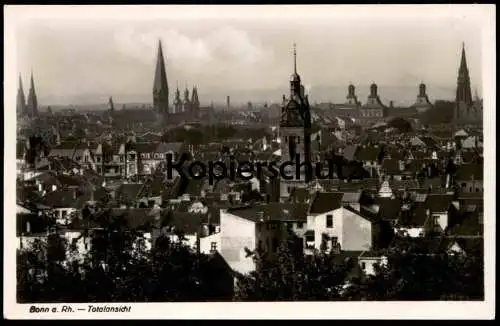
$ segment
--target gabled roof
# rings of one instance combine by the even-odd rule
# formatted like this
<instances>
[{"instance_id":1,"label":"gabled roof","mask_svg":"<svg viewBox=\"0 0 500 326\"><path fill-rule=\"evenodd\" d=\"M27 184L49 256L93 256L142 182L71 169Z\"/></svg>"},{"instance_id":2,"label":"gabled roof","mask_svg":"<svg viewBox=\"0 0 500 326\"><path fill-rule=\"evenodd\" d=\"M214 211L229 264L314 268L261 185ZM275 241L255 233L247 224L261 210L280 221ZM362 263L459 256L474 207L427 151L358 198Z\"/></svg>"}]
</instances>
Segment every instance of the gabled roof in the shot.
<instances>
[{"instance_id":1,"label":"gabled roof","mask_svg":"<svg viewBox=\"0 0 500 326\"><path fill-rule=\"evenodd\" d=\"M120 217L124 218L126 228L132 230L138 230L136 229L147 230L153 228L157 217L154 209L146 208L134 208L132 209L112 209L110 213L111 216Z\"/></svg>"},{"instance_id":2,"label":"gabled roof","mask_svg":"<svg viewBox=\"0 0 500 326\"><path fill-rule=\"evenodd\" d=\"M253 222L276 221L307 221L307 213L308 205L303 204L281 203L276 203L272 202L265 205L252 205L232 208L228 209L228 213L235 215Z\"/></svg>"},{"instance_id":3,"label":"gabled roof","mask_svg":"<svg viewBox=\"0 0 500 326\"><path fill-rule=\"evenodd\" d=\"M342 201L342 203L359 203L363 194L363 191L361 190L357 190L359 191L343 192Z\"/></svg>"},{"instance_id":4,"label":"gabled roof","mask_svg":"<svg viewBox=\"0 0 500 326\"><path fill-rule=\"evenodd\" d=\"M174 230L182 232L189 235L195 234L200 232L201 225L206 219L206 214L173 211L172 213L164 216L166 217L162 219L162 227L174 227Z\"/></svg>"},{"instance_id":5,"label":"gabled roof","mask_svg":"<svg viewBox=\"0 0 500 326\"><path fill-rule=\"evenodd\" d=\"M375 203L379 208L378 214L382 220L391 220L398 219L401 211L402 205L402 200L397 198L393 199L389 198L385 198L375 197Z\"/></svg>"},{"instance_id":6,"label":"gabled roof","mask_svg":"<svg viewBox=\"0 0 500 326\"><path fill-rule=\"evenodd\" d=\"M432 212L430 213L444 212L448 212L453 200L453 195L451 194L428 194L425 202L425 206Z\"/></svg>"},{"instance_id":7,"label":"gabled roof","mask_svg":"<svg viewBox=\"0 0 500 326\"><path fill-rule=\"evenodd\" d=\"M313 199L312 198L311 204L309 210L309 214L321 214L332 211L338 209L342 207L342 203L343 193L339 192L317 192Z\"/></svg>"}]
</instances>

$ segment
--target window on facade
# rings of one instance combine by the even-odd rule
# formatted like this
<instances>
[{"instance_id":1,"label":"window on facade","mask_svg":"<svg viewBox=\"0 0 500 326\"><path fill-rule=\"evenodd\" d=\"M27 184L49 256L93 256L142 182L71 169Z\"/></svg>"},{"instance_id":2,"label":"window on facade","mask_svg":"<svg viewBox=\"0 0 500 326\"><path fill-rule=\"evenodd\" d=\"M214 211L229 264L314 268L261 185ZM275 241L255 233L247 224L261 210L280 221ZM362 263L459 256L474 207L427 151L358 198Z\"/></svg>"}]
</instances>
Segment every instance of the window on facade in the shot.
<instances>
[{"instance_id":1,"label":"window on facade","mask_svg":"<svg viewBox=\"0 0 500 326\"><path fill-rule=\"evenodd\" d=\"M306 237L306 242L313 242L315 241L315 237L314 234L308 234Z\"/></svg>"},{"instance_id":2,"label":"window on facade","mask_svg":"<svg viewBox=\"0 0 500 326\"><path fill-rule=\"evenodd\" d=\"M304 223L303 222L299 222L298 221L297 226L298 229L302 229L304 225Z\"/></svg>"},{"instance_id":3,"label":"window on facade","mask_svg":"<svg viewBox=\"0 0 500 326\"><path fill-rule=\"evenodd\" d=\"M101 157L99 156L97 156L96 159L99 164L101 161Z\"/></svg>"},{"instance_id":4,"label":"window on facade","mask_svg":"<svg viewBox=\"0 0 500 326\"><path fill-rule=\"evenodd\" d=\"M67 217L67 211L63 210L61 212L61 218L63 218L63 219Z\"/></svg>"},{"instance_id":5,"label":"window on facade","mask_svg":"<svg viewBox=\"0 0 500 326\"><path fill-rule=\"evenodd\" d=\"M326 218L326 227L329 228L333 228L333 215L327 215Z\"/></svg>"},{"instance_id":6,"label":"window on facade","mask_svg":"<svg viewBox=\"0 0 500 326\"><path fill-rule=\"evenodd\" d=\"M479 188L475 188L475 191L478 192L479 192Z\"/></svg>"},{"instance_id":7,"label":"window on facade","mask_svg":"<svg viewBox=\"0 0 500 326\"><path fill-rule=\"evenodd\" d=\"M211 247L210 251L213 252L217 251L217 243L215 242L211 242Z\"/></svg>"},{"instance_id":8,"label":"window on facade","mask_svg":"<svg viewBox=\"0 0 500 326\"><path fill-rule=\"evenodd\" d=\"M366 269L366 264L367 263L363 262L361 264L361 269L364 270Z\"/></svg>"},{"instance_id":9,"label":"window on facade","mask_svg":"<svg viewBox=\"0 0 500 326\"><path fill-rule=\"evenodd\" d=\"M433 222L434 226L439 226L439 216L433 216Z\"/></svg>"}]
</instances>

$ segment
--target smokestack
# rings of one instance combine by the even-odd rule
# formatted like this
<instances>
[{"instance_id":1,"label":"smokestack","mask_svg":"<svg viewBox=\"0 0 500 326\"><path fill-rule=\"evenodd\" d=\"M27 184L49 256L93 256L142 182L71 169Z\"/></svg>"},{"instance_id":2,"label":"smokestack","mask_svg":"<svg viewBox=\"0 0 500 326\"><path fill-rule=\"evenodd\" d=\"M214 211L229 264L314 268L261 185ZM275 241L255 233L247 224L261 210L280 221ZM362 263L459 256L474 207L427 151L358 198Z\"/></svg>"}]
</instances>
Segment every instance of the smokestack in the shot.
<instances>
[{"instance_id":1,"label":"smokestack","mask_svg":"<svg viewBox=\"0 0 500 326\"><path fill-rule=\"evenodd\" d=\"M230 110L230 106L231 108L230 103L230 96L228 96L227 95L226 100L227 109Z\"/></svg>"}]
</instances>

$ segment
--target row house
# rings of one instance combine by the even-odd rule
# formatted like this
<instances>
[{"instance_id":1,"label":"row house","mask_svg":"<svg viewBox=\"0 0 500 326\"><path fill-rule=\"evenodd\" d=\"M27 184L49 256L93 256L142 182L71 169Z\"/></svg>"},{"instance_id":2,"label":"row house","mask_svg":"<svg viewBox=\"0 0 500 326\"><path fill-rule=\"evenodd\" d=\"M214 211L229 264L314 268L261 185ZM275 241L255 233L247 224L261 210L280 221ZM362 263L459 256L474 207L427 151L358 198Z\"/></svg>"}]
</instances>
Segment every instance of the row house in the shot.
<instances>
[{"instance_id":1,"label":"row house","mask_svg":"<svg viewBox=\"0 0 500 326\"><path fill-rule=\"evenodd\" d=\"M401 208L400 216L395 228L397 233L406 235L412 237L424 237L432 235L441 234L447 229L452 215L455 209L452 204L453 200L453 194L418 194L412 202L403 204Z\"/></svg>"},{"instance_id":2,"label":"row house","mask_svg":"<svg viewBox=\"0 0 500 326\"><path fill-rule=\"evenodd\" d=\"M161 142L159 143L125 143L117 145L109 145L105 143L99 144L95 150L96 164L96 171L101 175L108 177L130 178L139 175L148 175L152 174L159 169L165 166L168 155L172 155L172 160L176 161L181 153L183 145L182 143L167 143Z\"/></svg>"}]
</instances>

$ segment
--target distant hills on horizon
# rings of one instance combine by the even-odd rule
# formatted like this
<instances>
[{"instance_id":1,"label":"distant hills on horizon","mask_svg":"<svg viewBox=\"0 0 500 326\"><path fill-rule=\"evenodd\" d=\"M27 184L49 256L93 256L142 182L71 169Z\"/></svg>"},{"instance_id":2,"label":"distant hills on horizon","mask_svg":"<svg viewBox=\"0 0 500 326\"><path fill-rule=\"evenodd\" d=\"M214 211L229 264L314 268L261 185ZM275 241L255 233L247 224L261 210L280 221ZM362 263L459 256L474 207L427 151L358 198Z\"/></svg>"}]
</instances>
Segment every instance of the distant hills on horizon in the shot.
<instances>
[{"instance_id":1,"label":"distant hills on horizon","mask_svg":"<svg viewBox=\"0 0 500 326\"><path fill-rule=\"evenodd\" d=\"M112 97L116 110L120 110L124 104L130 107L150 106L152 102L152 95L148 94L82 94L57 97L44 97L43 94L38 94L40 108L49 106L53 109L64 108L72 106L76 109L89 109L94 110L107 109L110 95ZM230 96L231 106L235 108L240 107L246 107L247 103L251 102L255 105L281 103L282 95L288 96L289 92L288 88L283 88L236 90L203 89L200 85L198 89L201 105L208 106L212 103L216 106L226 106L226 96ZM412 86L394 86L378 85L378 93L383 103L387 105L392 101L394 106L408 107L415 102L418 92L418 85ZM334 103L342 103L346 100L347 90L347 86L322 86L306 88L306 92L309 96L310 104L329 102ZM427 85L427 93L431 102L438 100L453 100L455 96L455 87L439 87ZM365 103L369 92L369 85L356 86L356 93L360 102Z\"/></svg>"}]
</instances>

